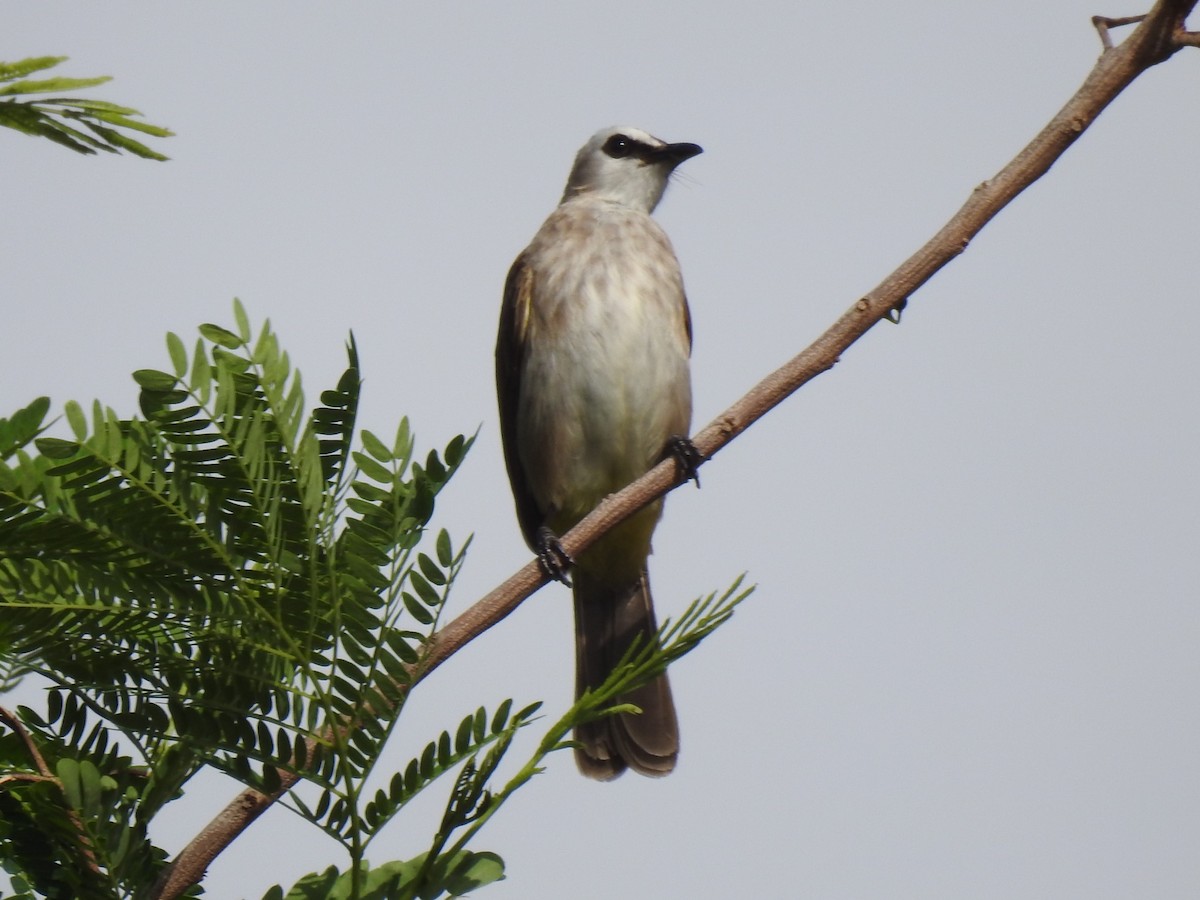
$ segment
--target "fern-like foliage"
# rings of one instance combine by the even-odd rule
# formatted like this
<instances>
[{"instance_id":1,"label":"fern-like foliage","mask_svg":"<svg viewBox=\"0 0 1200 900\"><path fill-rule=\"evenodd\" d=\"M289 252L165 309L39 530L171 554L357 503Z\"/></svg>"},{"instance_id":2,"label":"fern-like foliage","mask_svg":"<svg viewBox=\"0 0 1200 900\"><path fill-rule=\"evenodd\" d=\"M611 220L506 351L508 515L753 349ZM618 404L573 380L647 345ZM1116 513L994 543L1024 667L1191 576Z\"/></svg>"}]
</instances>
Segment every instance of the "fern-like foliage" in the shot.
<instances>
[{"instance_id":1,"label":"fern-like foliage","mask_svg":"<svg viewBox=\"0 0 1200 900\"><path fill-rule=\"evenodd\" d=\"M315 410L306 411L301 380L267 324L255 338L242 305L235 304L236 331L209 324L190 352L177 336L168 336L170 370L138 370L141 417L125 418L97 403L88 415L75 403L64 409L73 438L39 437L49 404L41 399L0 424L0 671L9 683L31 671L52 681L45 711L24 710L0 738L0 803L7 806L0 837L6 856L44 896L121 896L122 886L146 882L164 859L147 839L147 824L202 765L212 765L268 792L278 786L281 772L302 770L323 791L309 816L359 857L365 844L411 795L485 746L526 723L532 710L512 715L507 704L484 729L474 723L441 741L368 806L360 795L402 707L409 676L464 557L442 531L421 551L437 495L461 462L471 442L461 437L417 463L407 421L388 443L365 431L355 449L360 382L357 350L350 340L347 369ZM42 834L63 834L45 871L20 848ZM56 772L89 772L82 781Z\"/></svg>"},{"instance_id":2,"label":"fern-like foliage","mask_svg":"<svg viewBox=\"0 0 1200 900\"><path fill-rule=\"evenodd\" d=\"M44 97L35 101L18 97L90 88L111 81L108 76L81 79L64 77L29 79L28 75L52 68L65 61L67 57L34 57L11 63L0 63L0 125L31 135L44 137L62 146L83 154L94 154L100 150L113 153L124 151L142 157L161 161L167 158L129 135L128 130L156 137L172 137L172 131L134 118L141 115L137 110L105 101L66 96Z\"/></svg>"},{"instance_id":3,"label":"fern-like foliage","mask_svg":"<svg viewBox=\"0 0 1200 900\"><path fill-rule=\"evenodd\" d=\"M568 711L546 731L532 757L496 792L485 788L508 743L499 743L479 766L465 769L455 793L465 795L466 800L452 800L429 855L439 859L457 859L478 832L515 792L543 771L546 758L552 754L576 746L570 735L579 724L624 711L638 711L634 706L617 703L618 698L661 675L668 666L689 653L731 617L736 607L752 593L753 587L743 587L741 576L721 594L713 593L692 603L677 620L664 622L653 641L633 644L602 685L584 693ZM456 841L450 845L450 836L459 831Z\"/></svg>"}]
</instances>

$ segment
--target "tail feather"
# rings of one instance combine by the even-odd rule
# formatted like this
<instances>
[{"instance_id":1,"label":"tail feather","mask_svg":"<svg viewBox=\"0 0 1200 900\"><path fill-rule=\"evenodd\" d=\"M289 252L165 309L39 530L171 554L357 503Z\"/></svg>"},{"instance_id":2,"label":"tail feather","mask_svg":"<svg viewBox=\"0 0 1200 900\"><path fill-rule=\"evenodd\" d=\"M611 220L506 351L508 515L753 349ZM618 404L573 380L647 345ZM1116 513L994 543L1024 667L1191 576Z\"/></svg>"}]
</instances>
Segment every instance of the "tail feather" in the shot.
<instances>
[{"instance_id":1,"label":"tail feather","mask_svg":"<svg viewBox=\"0 0 1200 900\"><path fill-rule=\"evenodd\" d=\"M668 679L665 673L649 683L618 698L618 702L634 704L642 710L641 714L625 713L608 716L579 726L575 731L577 764L583 774L601 780L611 780L628 768L643 775L662 776L674 770L679 748L678 724ZM647 574L644 566L636 582L614 586L578 568L573 575L577 642L577 695L602 684L638 635L644 640L652 638L657 629Z\"/></svg>"}]
</instances>

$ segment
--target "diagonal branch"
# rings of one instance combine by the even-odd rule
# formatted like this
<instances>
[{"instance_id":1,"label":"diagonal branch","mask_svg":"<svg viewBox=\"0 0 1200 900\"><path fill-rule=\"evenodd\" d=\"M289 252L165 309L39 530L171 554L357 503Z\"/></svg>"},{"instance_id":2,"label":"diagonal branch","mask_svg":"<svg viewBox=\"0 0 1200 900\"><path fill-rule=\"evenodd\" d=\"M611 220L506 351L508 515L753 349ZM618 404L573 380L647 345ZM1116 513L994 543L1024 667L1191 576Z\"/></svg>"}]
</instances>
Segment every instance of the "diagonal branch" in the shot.
<instances>
[{"instance_id":1,"label":"diagonal branch","mask_svg":"<svg viewBox=\"0 0 1200 900\"><path fill-rule=\"evenodd\" d=\"M7 708L0 707L0 722L9 727L17 736L39 772L38 778L44 780L57 780L53 774L32 737L16 715Z\"/></svg>"},{"instance_id":2,"label":"diagonal branch","mask_svg":"<svg viewBox=\"0 0 1200 900\"><path fill-rule=\"evenodd\" d=\"M911 294L968 247L970 240L1017 195L1043 175L1126 86L1145 70L1165 60L1182 47L1194 43L1197 36L1185 30L1183 22L1197 0L1161 0L1149 14L1124 20L1107 20L1111 24L1142 23L1119 47L1106 49L1079 90L1031 142L995 176L977 186L965 204L940 231L873 290L862 297L805 350L754 386L749 392L694 437L696 448L709 458L801 386L834 366L843 352L881 320L902 308ZM536 563L530 563L437 633L431 642L421 677L428 674L462 646L501 620L545 582ZM678 485L674 461L667 460L619 493L609 496L561 540L564 549L574 557L612 527Z\"/></svg>"},{"instance_id":3,"label":"diagonal branch","mask_svg":"<svg viewBox=\"0 0 1200 900\"><path fill-rule=\"evenodd\" d=\"M1159 0L1147 15L1120 19L1095 18L1106 48L1078 91L1034 139L999 173L978 185L961 209L929 241L872 290L859 299L814 343L767 377L693 438L696 448L709 458L796 390L837 363L841 354L879 321L902 309L908 298L943 267L964 251L977 233L1014 198L1044 174L1122 90L1147 69L1169 58L1182 47L1200 45L1200 35L1187 31L1184 22L1198 0ZM300 776L285 774L279 791L269 796L253 790L242 791L178 856L164 874L155 898L174 898L200 879L211 861L264 810L297 782ZM414 686L470 641L505 618L547 581L536 561L532 561L431 637ZM675 463L669 459L601 504L561 539L564 549L574 557L595 542L606 531L679 484ZM1138 23L1138 28L1122 43L1113 48L1107 28Z\"/></svg>"}]
</instances>

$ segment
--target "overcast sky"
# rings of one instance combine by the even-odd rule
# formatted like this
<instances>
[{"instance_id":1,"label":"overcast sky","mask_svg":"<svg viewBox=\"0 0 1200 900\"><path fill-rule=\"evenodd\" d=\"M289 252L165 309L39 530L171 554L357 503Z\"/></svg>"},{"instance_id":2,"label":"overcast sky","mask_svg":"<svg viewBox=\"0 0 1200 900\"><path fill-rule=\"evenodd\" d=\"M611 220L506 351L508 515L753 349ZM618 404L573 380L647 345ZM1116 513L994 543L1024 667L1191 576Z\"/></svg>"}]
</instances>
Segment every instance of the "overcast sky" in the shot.
<instances>
[{"instance_id":1,"label":"overcast sky","mask_svg":"<svg viewBox=\"0 0 1200 900\"><path fill-rule=\"evenodd\" d=\"M1200 53L1187 51L1140 78L1053 169L912 300L899 328L884 324L705 467L702 486L670 497L650 567L660 612L670 614L746 570L759 589L728 626L672 671L684 743L677 773L664 780L585 781L565 752L484 831L475 847L501 853L510 877L478 895L498 900L613 897L1192 898L1200 894L1200 390L1197 385ZM1004 165L1077 88L1101 50L1089 16L1144 11L1085 2L650 3L609 0L601 4L6 3L0 58L68 54L60 75L116 77L89 95L131 105L178 135L158 145L172 161L81 157L41 140L2 133L0 416L43 394L137 410L133 369L167 365L163 334L231 320L231 297L242 297L255 321L270 317L314 399L342 370L345 335L357 335L366 379L363 425L386 435L408 414L424 449L481 429L468 463L440 501L437 523L476 540L453 602L459 611L526 561L501 460L492 374L495 329L506 268L557 202L575 150L599 127L627 123L706 150L683 166L658 213L680 256L693 312L696 428L804 346L931 235L982 180ZM555 718L572 699L573 647L569 591L550 587L420 687L388 757L395 767L481 702L545 700ZM343 859L334 845L284 810L273 810L217 861L206 884L211 898L247 898ZM178 803L158 840L174 852L238 790L216 777ZM446 790L374 846L374 862L424 851Z\"/></svg>"}]
</instances>

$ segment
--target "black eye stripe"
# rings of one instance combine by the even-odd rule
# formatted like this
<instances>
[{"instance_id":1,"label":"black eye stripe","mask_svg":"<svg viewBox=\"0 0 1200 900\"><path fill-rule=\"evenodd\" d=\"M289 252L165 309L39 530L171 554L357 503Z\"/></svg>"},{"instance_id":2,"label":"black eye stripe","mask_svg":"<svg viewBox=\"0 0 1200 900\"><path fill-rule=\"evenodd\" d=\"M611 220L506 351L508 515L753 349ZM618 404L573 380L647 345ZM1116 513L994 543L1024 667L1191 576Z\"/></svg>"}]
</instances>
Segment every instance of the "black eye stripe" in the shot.
<instances>
[{"instance_id":1,"label":"black eye stripe","mask_svg":"<svg viewBox=\"0 0 1200 900\"><path fill-rule=\"evenodd\" d=\"M612 158L618 159L628 157L645 158L652 154L655 148L642 142L623 134L615 134L606 140L602 148L603 152Z\"/></svg>"}]
</instances>

